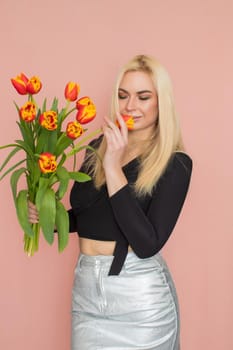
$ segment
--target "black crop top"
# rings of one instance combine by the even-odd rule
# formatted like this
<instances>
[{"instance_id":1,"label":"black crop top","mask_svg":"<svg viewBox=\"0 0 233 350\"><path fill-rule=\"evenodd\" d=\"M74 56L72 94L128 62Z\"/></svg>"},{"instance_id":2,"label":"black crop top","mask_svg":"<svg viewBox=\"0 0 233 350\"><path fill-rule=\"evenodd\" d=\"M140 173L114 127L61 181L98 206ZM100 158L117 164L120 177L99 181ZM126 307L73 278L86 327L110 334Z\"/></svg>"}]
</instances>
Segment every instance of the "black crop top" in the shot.
<instances>
[{"instance_id":1,"label":"black crop top","mask_svg":"<svg viewBox=\"0 0 233 350\"><path fill-rule=\"evenodd\" d=\"M189 185L192 169L192 160L187 154L180 152L176 152L169 162L166 170L159 180L151 196L147 195L142 197L137 197L134 192L132 185L138 176L139 161L137 157L122 168L127 179L128 183L112 196L109 198L106 185L102 186L99 191L95 188L92 180L84 183L79 183L75 182L72 188L70 197L71 209L68 211L70 220L70 232L78 232L79 236L91 239L103 241L116 241L114 253L114 258L108 275L119 275L128 252L128 246L130 245L135 253L140 258L147 258L157 253L165 244L173 230L183 205ZM80 170L85 171L85 162ZM95 141L90 144L94 147Z\"/></svg>"}]
</instances>

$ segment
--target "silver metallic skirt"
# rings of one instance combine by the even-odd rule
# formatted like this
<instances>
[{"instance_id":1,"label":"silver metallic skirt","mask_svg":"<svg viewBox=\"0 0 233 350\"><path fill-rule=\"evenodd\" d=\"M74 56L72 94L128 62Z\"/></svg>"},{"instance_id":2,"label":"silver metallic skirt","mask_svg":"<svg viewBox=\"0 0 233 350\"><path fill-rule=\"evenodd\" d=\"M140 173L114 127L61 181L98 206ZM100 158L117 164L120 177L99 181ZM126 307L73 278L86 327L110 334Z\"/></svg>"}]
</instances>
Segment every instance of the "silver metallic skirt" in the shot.
<instances>
[{"instance_id":1,"label":"silver metallic skirt","mask_svg":"<svg viewBox=\"0 0 233 350\"><path fill-rule=\"evenodd\" d=\"M76 268L72 296L72 350L179 350L179 316L177 296L173 282L167 266L160 254L144 259L138 258L134 253L130 252L119 275L107 275L114 256L89 256L80 254Z\"/></svg>"}]
</instances>

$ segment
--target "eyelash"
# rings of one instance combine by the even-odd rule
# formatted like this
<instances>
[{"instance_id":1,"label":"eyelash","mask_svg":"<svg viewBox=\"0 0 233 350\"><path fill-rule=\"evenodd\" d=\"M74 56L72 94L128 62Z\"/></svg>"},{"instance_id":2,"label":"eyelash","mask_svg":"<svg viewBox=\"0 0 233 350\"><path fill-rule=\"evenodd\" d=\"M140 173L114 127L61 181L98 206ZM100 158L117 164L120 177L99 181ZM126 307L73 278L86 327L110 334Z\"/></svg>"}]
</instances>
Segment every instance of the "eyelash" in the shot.
<instances>
[{"instance_id":1,"label":"eyelash","mask_svg":"<svg viewBox=\"0 0 233 350\"><path fill-rule=\"evenodd\" d=\"M143 101L150 99L150 96L144 96L146 97L140 96L138 98ZM123 100L124 99L125 99L129 96L125 95L118 95L118 98Z\"/></svg>"},{"instance_id":2,"label":"eyelash","mask_svg":"<svg viewBox=\"0 0 233 350\"><path fill-rule=\"evenodd\" d=\"M143 96L145 97L141 96L138 98L141 100L147 100L151 98L148 96Z\"/></svg>"}]
</instances>

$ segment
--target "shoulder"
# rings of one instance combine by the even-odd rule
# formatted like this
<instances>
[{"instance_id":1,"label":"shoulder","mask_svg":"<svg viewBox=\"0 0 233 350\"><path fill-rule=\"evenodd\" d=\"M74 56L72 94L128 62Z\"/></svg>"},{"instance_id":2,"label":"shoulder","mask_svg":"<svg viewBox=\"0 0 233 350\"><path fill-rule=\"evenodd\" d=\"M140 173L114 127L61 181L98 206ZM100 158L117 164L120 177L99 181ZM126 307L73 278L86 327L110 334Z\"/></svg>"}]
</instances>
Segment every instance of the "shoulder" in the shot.
<instances>
[{"instance_id":1,"label":"shoulder","mask_svg":"<svg viewBox=\"0 0 233 350\"><path fill-rule=\"evenodd\" d=\"M182 167L188 171L192 171L193 163L193 162L190 156L186 153L181 151L178 151L173 154L172 159L173 163L178 165L178 166Z\"/></svg>"},{"instance_id":2,"label":"shoulder","mask_svg":"<svg viewBox=\"0 0 233 350\"><path fill-rule=\"evenodd\" d=\"M191 158L187 153L180 151L178 151L173 153L168 162L168 164L164 173L162 177L165 178L169 177L176 178L180 180L185 179L189 179L191 176L193 165L193 163Z\"/></svg>"},{"instance_id":3,"label":"shoulder","mask_svg":"<svg viewBox=\"0 0 233 350\"><path fill-rule=\"evenodd\" d=\"M101 143L103 139L103 134L102 134L97 138L93 139L89 144L89 146L94 147L92 148L97 149Z\"/></svg>"},{"instance_id":4,"label":"shoulder","mask_svg":"<svg viewBox=\"0 0 233 350\"><path fill-rule=\"evenodd\" d=\"M103 138L103 135L101 135L97 138L96 138L89 142L88 146L87 147L85 156L84 161L85 163L92 153L97 150L101 143Z\"/></svg>"}]
</instances>

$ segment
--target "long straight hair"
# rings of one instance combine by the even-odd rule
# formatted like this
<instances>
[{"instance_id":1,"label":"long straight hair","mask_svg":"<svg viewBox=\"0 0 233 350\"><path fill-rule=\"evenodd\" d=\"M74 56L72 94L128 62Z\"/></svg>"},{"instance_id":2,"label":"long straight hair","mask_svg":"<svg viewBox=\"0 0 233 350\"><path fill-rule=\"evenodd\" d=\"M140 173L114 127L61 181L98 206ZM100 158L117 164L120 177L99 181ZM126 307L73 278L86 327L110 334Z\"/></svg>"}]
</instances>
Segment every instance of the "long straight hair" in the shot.
<instances>
[{"instance_id":1,"label":"long straight hair","mask_svg":"<svg viewBox=\"0 0 233 350\"><path fill-rule=\"evenodd\" d=\"M114 122L116 119L116 113L119 109L118 90L122 79L125 73L138 71L147 73L151 78L154 84L157 93L159 110L158 119L154 127L154 131L151 138L145 144L142 153L139 158L139 174L134 186L137 195L141 196L152 193L152 190L164 172L172 155L177 151L181 152L185 151L182 139L180 127L177 115L175 111L172 85L168 74L164 67L156 60L152 57L143 55L137 55L126 64L122 68L119 73L112 96L110 113L110 117ZM95 186L99 189L105 182L105 175L101 160L103 158L106 148L106 141L104 137L97 150L99 156L97 157L95 153L91 154L88 160L88 167L91 171Z\"/></svg>"}]
</instances>

